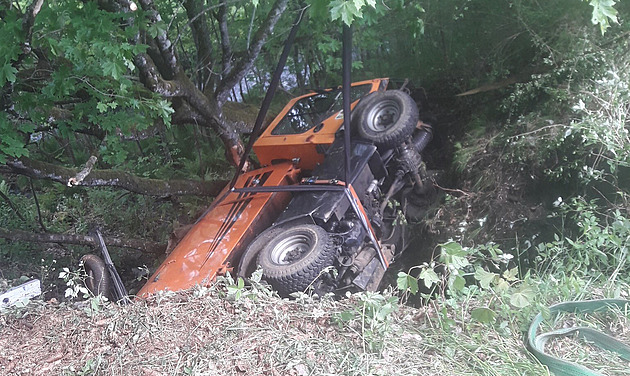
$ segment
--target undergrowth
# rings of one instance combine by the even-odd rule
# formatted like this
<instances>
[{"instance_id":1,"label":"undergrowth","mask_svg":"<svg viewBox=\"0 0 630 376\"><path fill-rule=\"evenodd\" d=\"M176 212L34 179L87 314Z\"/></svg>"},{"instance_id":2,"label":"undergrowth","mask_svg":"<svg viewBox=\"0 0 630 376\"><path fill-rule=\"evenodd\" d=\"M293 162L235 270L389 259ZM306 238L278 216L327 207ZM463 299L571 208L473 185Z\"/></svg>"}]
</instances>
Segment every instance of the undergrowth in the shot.
<instances>
[{"instance_id":1,"label":"undergrowth","mask_svg":"<svg viewBox=\"0 0 630 376\"><path fill-rule=\"evenodd\" d=\"M67 375L216 375L545 375L549 372L527 353L522 337L534 316L542 311L547 329L581 325L597 328L630 343L629 312L550 316L548 307L557 302L606 298L630 299L628 252L630 242L630 144L628 117L630 66L623 31L608 38L594 38L581 28L569 42L536 39L541 51L549 51L548 69L513 87L497 110L500 116L477 113L466 136L455 145L453 173L468 185L450 189L434 220L449 228L453 240L443 239L431 261L399 273L395 288L379 293L349 294L342 300L299 294L292 300L281 299L254 277L251 286L227 276L214 285L177 293L161 293L126 307L91 297L84 302L34 303L3 312L0 316L0 373L32 374L50 372ZM148 237L162 233L177 219L169 217L170 208L145 198L133 198L109 191L65 193L71 199L57 199L60 188L50 188L40 196L43 221L56 231L83 232L91 221L102 222L125 234L127 224L142 224ZM547 347L551 354L594 368L606 375L630 374L628 364L573 337L551 341ZM15 211L6 200L0 203L0 225L36 223L38 215L24 182L8 183L1 181L0 190L14 201ZM27 256L28 248L0 246L0 258L17 262ZM164 166L146 165L145 176L160 175ZM523 225L534 219L543 223L544 231ZM80 284L71 283L71 293L81 293ZM26 222L18 218L15 210L26 216ZM492 239L498 233L510 239ZM492 216L489 205L499 207ZM172 145L172 155L182 152Z\"/></svg>"},{"instance_id":2,"label":"undergrowth","mask_svg":"<svg viewBox=\"0 0 630 376\"><path fill-rule=\"evenodd\" d=\"M628 298L630 286L620 280L615 291L610 291L603 281L572 276L561 277L528 275L522 276L511 267L498 274L487 270L486 262L504 263L496 246L490 246L497 257L486 250L467 249L448 242L441 247L441 262L448 273L437 273L437 281L428 272L421 279L401 272L398 288L379 293L349 294L341 301L328 296L319 298L299 293L293 300L281 299L257 279L249 286L228 276L209 287L198 287L179 293L165 292L127 306L120 306L95 298L77 302L49 303L33 302L27 306L14 308L0 315L0 371L28 375L40 370L66 375L114 375L137 374L162 375L453 375L548 375L547 370L528 355L523 342L523 334L535 314L557 301L599 298L614 296ZM554 341L547 347L552 354L596 368L608 375L627 374L627 364L578 340L569 338ZM546 327L554 328L578 324L594 327L628 341L630 336L627 311L613 314L548 316ZM423 294L426 304L416 308L402 304L416 289L413 281L430 285L437 294ZM460 275L467 281L465 286L446 287ZM463 262L464 252L473 262Z\"/></svg>"}]
</instances>

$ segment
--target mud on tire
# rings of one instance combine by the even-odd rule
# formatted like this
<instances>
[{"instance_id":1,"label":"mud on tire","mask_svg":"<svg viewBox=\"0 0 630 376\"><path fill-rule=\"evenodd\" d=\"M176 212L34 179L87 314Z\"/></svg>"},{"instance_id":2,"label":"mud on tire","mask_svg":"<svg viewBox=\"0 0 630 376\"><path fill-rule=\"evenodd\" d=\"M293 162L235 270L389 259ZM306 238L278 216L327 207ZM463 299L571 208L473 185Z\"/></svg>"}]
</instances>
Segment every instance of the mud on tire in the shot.
<instances>
[{"instance_id":1,"label":"mud on tire","mask_svg":"<svg viewBox=\"0 0 630 376\"><path fill-rule=\"evenodd\" d=\"M392 91L376 92L371 94L358 104L353 119L354 124L360 137L369 141L373 142L378 146L389 148L398 145L406 138L413 133L418 121L418 109L416 104L412 98L407 94L398 90L390 90Z\"/></svg>"},{"instance_id":2,"label":"mud on tire","mask_svg":"<svg viewBox=\"0 0 630 376\"><path fill-rule=\"evenodd\" d=\"M281 230L267 232L266 235L275 235L263 240L267 243L259 253L257 263L263 270L263 278L269 282L280 294L286 296L293 292L306 290L319 275L324 268L333 264L336 254L336 249L330 234L322 228L314 224L280 225Z\"/></svg>"}]
</instances>

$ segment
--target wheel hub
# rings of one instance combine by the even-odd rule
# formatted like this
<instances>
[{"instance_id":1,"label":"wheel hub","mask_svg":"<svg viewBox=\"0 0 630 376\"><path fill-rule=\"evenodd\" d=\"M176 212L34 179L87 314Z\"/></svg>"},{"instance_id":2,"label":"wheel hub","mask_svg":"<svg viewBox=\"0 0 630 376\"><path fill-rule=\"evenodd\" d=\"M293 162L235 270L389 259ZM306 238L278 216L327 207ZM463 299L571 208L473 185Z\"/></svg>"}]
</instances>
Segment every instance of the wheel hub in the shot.
<instances>
[{"instance_id":1,"label":"wheel hub","mask_svg":"<svg viewBox=\"0 0 630 376\"><path fill-rule=\"evenodd\" d=\"M273 249L271 253L271 261L278 265L287 265L300 259L312 248L313 238L307 234L303 233L290 236L280 241Z\"/></svg>"},{"instance_id":2,"label":"wheel hub","mask_svg":"<svg viewBox=\"0 0 630 376\"><path fill-rule=\"evenodd\" d=\"M372 108L368 114L368 128L375 132L381 132L385 130L397 121L400 116L400 110L398 105L394 101L388 100L389 101L384 101Z\"/></svg>"}]
</instances>

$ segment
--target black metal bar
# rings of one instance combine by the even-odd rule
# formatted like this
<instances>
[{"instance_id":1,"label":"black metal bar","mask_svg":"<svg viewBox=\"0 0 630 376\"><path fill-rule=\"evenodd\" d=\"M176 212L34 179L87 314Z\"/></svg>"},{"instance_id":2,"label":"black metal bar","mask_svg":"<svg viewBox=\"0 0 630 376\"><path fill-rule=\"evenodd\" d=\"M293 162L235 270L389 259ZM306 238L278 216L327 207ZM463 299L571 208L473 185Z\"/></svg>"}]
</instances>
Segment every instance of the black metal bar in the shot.
<instances>
[{"instance_id":1,"label":"black metal bar","mask_svg":"<svg viewBox=\"0 0 630 376\"><path fill-rule=\"evenodd\" d=\"M320 191L343 191L345 187L338 185L316 184L318 185L295 185L273 186L252 187L236 188L231 189L231 192L240 193L260 193L283 192L297 192Z\"/></svg>"},{"instance_id":2,"label":"black metal bar","mask_svg":"<svg viewBox=\"0 0 630 376\"><path fill-rule=\"evenodd\" d=\"M248 144L247 144L236 172L230 183L230 188L233 188L248 158L253 146L254 141L257 139L262 132L262 124L270 106L271 101L274 96L294 40L306 8L304 8L297 16L286 41L281 55L271 80L270 85L263 100L254 125Z\"/></svg>"},{"instance_id":3,"label":"black metal bar","mask_svg":"<svg viewBox=\"0 0 630 376\"><path fill-rule=\"evenodd\" d=\"M353 195L350 192L350 182L349 178L351 173L351 149L350 106L351 100L350 96L351 80L352 56L352 27L344 23L343 28L343 43L342 66L343 71L342 80L343 105L344 121L344 134L345 174L344 178L345 184L345 193L355 213L360 219L362 224L365 228L372 243L377 251L382 267L387 270L387 263L385 259L379 243L371 229L368 219L364 215L359 207L360 203L355 202Z\"/></svg>"},{"instance_id":4,"label":"black metal bar","mask_svg":"<svg viewBox=\"0 0 630 376\"><path fill-rule=\"evenodd\" d=\"M343 66L342 83L343 103L344 125L345 166L344 173L344 180L347 187L350 182L349 178L351 167L350 160L351 156L350 119L350 99L351 77L352 55L352 28L344 23L343 28L343 47L342 62Z\"/></svg>"},{"instance_id":5,"label":"black metal bar","mask_svg":"<svg viewBox=\"0 0 630 376\"><path fill-rule=\"evenodd\" d=\"M102 254L104 262L112 279L114 287L114 299L121 304L129 304L130 300L127 292L109 254L108 250L101 233L97 228L95 232Z\"/></svg>"},{"instance_id":6,"label":"black metal bar","mask_svg":"<svg viewBox=\"0 0 630 376\"><path fill-rule=\"evenodd\" d=\"M362 225L366 231L371 242L373 246L374 246L380 262L384 270L387 270L388 265L383 252L382 248L379 243L376 237L370 224L368 219L361 210L359 206L361 203L356 201L350 190L349 185L344 191L349 202L352 208L355 213L359 218Z\"/></svg>"}]
</instances>

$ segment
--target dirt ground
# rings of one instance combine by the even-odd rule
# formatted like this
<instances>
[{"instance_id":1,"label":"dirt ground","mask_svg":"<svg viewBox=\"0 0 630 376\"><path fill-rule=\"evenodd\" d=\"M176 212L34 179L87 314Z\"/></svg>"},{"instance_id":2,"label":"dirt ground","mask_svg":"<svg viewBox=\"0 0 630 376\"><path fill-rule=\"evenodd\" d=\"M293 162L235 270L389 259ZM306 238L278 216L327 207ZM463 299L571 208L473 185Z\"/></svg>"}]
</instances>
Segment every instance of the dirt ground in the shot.
<instances>
[{"instance_id":1,"label":"dirt ground","mask_svg":"<svg viewBox=\"0 0 630 376\"><path fill-rule=\"evenodd\" d=\"M466 341L476 341L461 335L461 329L448 334L435 330L439 314L430 307L416 308L399 305L397 296L389 303L381 298L359 295L340 300L303 298L296 300L279 299L264 291L237 299L225 297L225 288L198 288L186 292L159 296L126 306L91 304L89 300L77 303L34 302L27 307L0 315L0 375L236 375L475 375L475 364L483 360L463 347ZM385 320L374 319L369 310L371 306L393 308ZM513 338L513 345L521 348L520 354L510 354L532 367L537 367L528 360L519 338ZM489 353L484 361L496 356ZM481 346L474 342L465 346Z\"/></svg>"},{"instance_id":2,"label":"dirt ground","mask_svg":"<svg viewBox=\"0 0 630 376\"><path fill-rule=\"evenodd\" d=\"M364 352L365 345L357 328L342 325L335 317L342 310L352 310L352 298L340 304L329 300L305 302L290 301L262 296L229 301L216 289L197 289L187 292L163 296L121 307L110 303L104 305L91 305L89 300L73 304L50 302L35 302L28 307L0 316L0 374L21 375L180 375L281 375L342 374L359 364L359 369L371 369L380 374L400 374L377 353ZM349 352L359 354L358 360L349 356ZM414 334L406 334L411 341ZM402 314L409 314L403 309Z\"/></svg>"}]
</instances>

